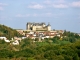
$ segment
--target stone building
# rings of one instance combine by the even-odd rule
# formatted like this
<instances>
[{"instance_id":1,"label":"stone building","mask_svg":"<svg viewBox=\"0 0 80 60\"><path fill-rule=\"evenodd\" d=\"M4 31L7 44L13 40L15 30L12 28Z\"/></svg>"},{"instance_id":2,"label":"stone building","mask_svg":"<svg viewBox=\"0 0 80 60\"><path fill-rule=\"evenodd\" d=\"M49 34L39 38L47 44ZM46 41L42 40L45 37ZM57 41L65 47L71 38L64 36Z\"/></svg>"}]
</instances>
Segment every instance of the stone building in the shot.
<instances>
[{"instance_id":1,"label":"stone building","mask_svg":"<svg viewBox=\"0 0 80 60\"><path fill-rule=\"evenodd\" d=\"M27 31L28 30L37 31L51 31L51 25L50 24L46 25L45 23L34 23L28 22L26 26Z\"/></svg>"}]
</instances>

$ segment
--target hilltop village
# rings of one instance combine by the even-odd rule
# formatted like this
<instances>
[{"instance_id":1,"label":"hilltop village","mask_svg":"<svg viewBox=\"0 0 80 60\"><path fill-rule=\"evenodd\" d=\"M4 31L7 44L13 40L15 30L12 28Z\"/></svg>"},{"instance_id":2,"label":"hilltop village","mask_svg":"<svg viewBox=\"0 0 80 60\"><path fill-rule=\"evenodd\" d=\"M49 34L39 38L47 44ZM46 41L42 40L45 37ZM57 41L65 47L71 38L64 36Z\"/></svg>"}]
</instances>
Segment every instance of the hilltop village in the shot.
<instances>
[{"instance_id":1,"label":"hilltop village","mask_svg":"<svg viewBox=\"0 0 80 60\"><path fill-rule=\"evenodd\" d=\"M13 33L16 34L10 38L10 36L9 37L10 39L7 38L8 35L11 35L10 32L5 29L5 30L4 29L2 30L5 34L0 36L0 40L4 40L6 42L10 43L10 44L13 44L13 45L19 45L20 42L21 42L21 40L26 39L26 38L29 38L33 40L33 42L36 42L36 39L38 42L43 42L45 39L53 38L56 37L56 36L59 37L60 39L63 39L63 37L66 37L66 35L63 34L64 33L64 30L53 30L51 29L51 26L49 22L47 25L43 22L43 23L35 23L34 21L33 23L29 22L26 24L26 30L23 30L23 29L17 29L15 30L16 32L12 32L12 29L11 32L12 32L12 35L13 35ZM16 35L17 32L20 34ZM70 32L67 32L71 34ZM3 34L3 33L0 33L0 34ZM5 34L8 34L7 36ZM80 34L78 34L80 36ZM21 37L20 35L22 35ZM3 25L4 26L4 25ZM3 30L4 30L4 31ZM72 33L73 34L73 33ZM75 34L75 33L74 33ZM4 35L5 35L5 36ZM64 35L64 36L63 35Z\"/></svg>"},{"instance_id":2,"label":"hilltop village","mask_svg":"<svg viewBox=\"0 0 80 60\"><path fill-rule=\"evenodd\" d=\"M62 30L51 30L51 25L50 24L46 25L45 23L32 23L28 22L26 25L26 30L17 30L19 33L25 36L25 38L29 38L33 39L37 38L41 39L48 38L54 38L52 37L57 36L61 37L61 33L62 35L64 31Z\"/></svg>"},{"instance_id":3,"label":"hilltop village","mask_svg":"<svg viewBox=\"0 0 80 60\"><path fill-rule=\"evenodd\" d=\"M68 40L71 41L71 38L69 38L70 36L76 37L76 36L80 36L80 34L78 34L68 31L67 32L65 30L56 30L55 29L53 30L51 29L51 26L50 23L46 24L43 22L43 23L36 23L34 22L32 23L32 22L29 22L26 24L26 30L23 30L23 29L16 29L12 31L12 29L9 28L6 30L7 27L4 27L4 25L3 26L1 26L2 29L0 29L1 31L3 31L3 33L2 32L0 32L0 40L4 40L6 42L14 45L19 45L20 44L21 40L27 39L27 38L30 38L32 40L32 42L42 42L45 41L45 39L49 39L50 40L51 39L51 42L54 42L52 41L54 37L59 37L59 40L62 40L63 39L63 40L66 40L66 39ZM4 27L3 29L2 27ZM64 39L64 37L66 38ZM74 39L72 41L74 40L75 41ZM5 35L5 34L7 34ZM4 30L4 31L3 31ZM10 31L11 30L11 31Z\"/></svg>"},{"instance_id":4,"label":"hilltop village","mask_svg":"<svg viewBox=\"0 0 80 60\"><path fill-rule=\"evenodd\" d=\"M46 38L52 38L56 36L60 37L61 38L62 38L62 34L65 32L62 30L51 30L51 24L50 26L49 22L47 26L44 22L42 23L36 23L32 22L34 23L28 22L26 25L26 30L20 29L16 29L16 31L20 33L22 36L23 34L23 37L19 37L15 36L16 37L11 38L11 40L10 40L4 36L5 37L1 36L0 39L4 39L5 42L9 42L13 41L12 44L15 45L19 45L19 41L21 41L23 39L27 38L34 39L34 43L36 38L37 39L38 39L39 42L41 42Z\"/></svg>"}]
</instances>

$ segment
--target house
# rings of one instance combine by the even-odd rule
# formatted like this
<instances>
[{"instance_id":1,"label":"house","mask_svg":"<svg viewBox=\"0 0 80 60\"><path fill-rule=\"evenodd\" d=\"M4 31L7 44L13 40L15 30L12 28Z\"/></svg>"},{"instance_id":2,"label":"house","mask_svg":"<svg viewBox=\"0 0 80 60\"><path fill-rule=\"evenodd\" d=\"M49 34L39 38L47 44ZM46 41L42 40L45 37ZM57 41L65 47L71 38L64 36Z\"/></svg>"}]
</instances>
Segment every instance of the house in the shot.
<instances>
[{"instance_id":1,"label":"house","mask_svg":"<svg viewBox=\"0 0 80 60\"><path fill-rule=\"evenodd\" d=\"M28 38L26 37L22 37L22 39Z\"/></svg>"},{"instance_id":2,"label":"house","mask_svg":"<svg viewBox=\"0 0 80 60\"><path fill-rule=\"evenodd\" d=\"M4 37L0 37L1 40L6 40L8 38Z\"/></svg>"},{"instance_id":3,"label":"house","mask_svg":"<svg viewBox=\"0 0 80 60\"><path fill-rule=\"evenodd\" d=\"M40 39L44 39L43 40L47 37L43 37Z\"/></svg>"},{"instance_id":4,"label":"house","mask_svg":"<svg viewBox=\"0 0 80 60\"><path fill-rule=\"evenodd\" d=\"M21 37L14 37L14 40L20 40L21 42Z\"/></svg>"},{"instance_id":5,"label":"house","mask_svg":"<svg viewBox=\"0 0 80 60\"><path fill-rule=\"evenodd\" d=\"M4 37L0 37L0 39L6 41L4 42L9 42L11 41L6 39L8 38Z\"/></svg>"},{"instance_id":6,"label":"house","mask_svg":"<svg viewBox=\"0 0 80 60\"><path fill-rule=\"evenodd\" d=\"M19 45L19 41L18 40L14 40L16 41L12 42L13 45Z\"/></svg>"},{"instance_id":7,"label":"house","mask_svg":"<svg viewBox=\"0 0 80 60\"><path fill-rule=\"evenodd\" d=\"M49 38L49 36L45 36L45 38Z\"/></svg>"},{"instance_id":8,"label":"house","mask_svg":"<svg viewBox=\"0 0 80 60\"><path fill-rule=\"evenodd\" d=\"M3 40L6 42L10 42L10 40Z\"/></svg>"}]
</instances>

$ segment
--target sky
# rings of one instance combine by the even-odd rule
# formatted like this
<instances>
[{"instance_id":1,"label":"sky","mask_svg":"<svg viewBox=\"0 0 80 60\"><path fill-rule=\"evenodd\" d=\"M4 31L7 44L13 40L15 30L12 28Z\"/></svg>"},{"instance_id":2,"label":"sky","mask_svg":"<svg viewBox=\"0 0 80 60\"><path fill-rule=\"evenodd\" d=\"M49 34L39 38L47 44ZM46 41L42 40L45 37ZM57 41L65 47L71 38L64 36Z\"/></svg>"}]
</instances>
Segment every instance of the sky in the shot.
<instances>
[{"instance_id":1,"label":"sky","mask_svg":"<svg viewBox=\"0 0 80 60\"><path fill-rule=\"evenodd\" d=\"M46 24L50 23L51 24L51 28L57 30L65 30L73 32L80 33L80 0L0 0L0 24L8 26L14 29L24 29L25 31L27 22L34 22L38 23L45 22Z\"/></svg>"}]
</instances>

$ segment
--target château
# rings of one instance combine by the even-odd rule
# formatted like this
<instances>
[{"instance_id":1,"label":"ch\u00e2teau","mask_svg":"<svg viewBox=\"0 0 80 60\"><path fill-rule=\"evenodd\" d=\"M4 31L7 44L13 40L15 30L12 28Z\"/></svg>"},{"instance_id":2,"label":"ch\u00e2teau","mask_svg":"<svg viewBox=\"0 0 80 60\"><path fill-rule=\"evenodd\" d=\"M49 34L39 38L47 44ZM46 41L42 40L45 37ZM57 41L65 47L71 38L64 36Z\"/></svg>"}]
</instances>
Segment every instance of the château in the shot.
<instances>
[{"instance_id":1,"label":"ch\u00e2teau","mask_svg":"<svg viewBox=\"0 0 80 60\"><path fill-rule=\"evenodd\" d=\"M26 26L27 31L28 30L37 31L51 31L51 24L50 26L49 22L47 26L45 23L36 23L32 22L34 23L28 22Z\"/></svg>"}]
</instances>

